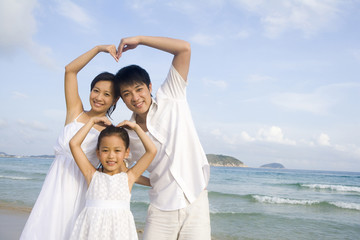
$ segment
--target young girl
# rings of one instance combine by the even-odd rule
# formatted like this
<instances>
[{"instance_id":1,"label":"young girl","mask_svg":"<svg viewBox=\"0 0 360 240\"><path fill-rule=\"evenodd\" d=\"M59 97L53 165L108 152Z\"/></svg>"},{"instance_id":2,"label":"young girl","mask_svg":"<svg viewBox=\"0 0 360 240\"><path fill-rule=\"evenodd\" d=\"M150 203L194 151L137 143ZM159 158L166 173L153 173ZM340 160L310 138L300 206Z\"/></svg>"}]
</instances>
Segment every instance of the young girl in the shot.
<instances>
[{"instance_id":1,"label":"young girl","mask_svg":"<svg viewBox=\"0 0 360 240\"><path fill-rule=\"evenodd\" d=\"M113 45L101 45L94 48L79 57L66 66L65 71L65 97L67 110L66 115L65 126L56 143L55 147L55 158L49 170L40 193L25 226L20 238L21 240L32 239L42 240L46 239L59 240L69 239L73 226L78 215L85 205L85 196L87 185L85 180L74 161L69 148L69 141L80 128L93 116L103 117L108 116L114 111L118 97L118 88L114 86L114 75L109 73L100 73L91 83L90 101L91 109L85 112L78 92L77 73L93 58L100 52L107 52L117 60L115 56L117 48ZM98 135L105 126L95 124L89 133L82 146L85 153L93 166L97 166L99 162L96 156L96 147Z\"/></svg>"},{"instance_id":2,"label":"young girl","mask_svg":"<svg viewBox=\"0 0 360 240\"><path fill-rule=\"evenodd\" d=\"M109 126L102 131L99 136L97 148L97 155L103 167L98 172L95 167L90 163L81 146L87 134L95 124L103 124L107 125L111 124L107 118L103 117L100 118L96 117L89 120L77 133L70 141L70 148L76 162L84 176L89 186L86 197L86 205L84 209L80 214L76 222L70 239L75 240L83 239L122 240L138 239L134 219L130 209L131 188L136 180L147 168L155 156L157 151L155 145L141 128L136 123L125 121L119 124L120 127ZM127 169L124 159L128 157L129 153L129 137L127 132L122 126L134 130L139 137L146 151L131 169Z\"/></svg>"}]
</instances>

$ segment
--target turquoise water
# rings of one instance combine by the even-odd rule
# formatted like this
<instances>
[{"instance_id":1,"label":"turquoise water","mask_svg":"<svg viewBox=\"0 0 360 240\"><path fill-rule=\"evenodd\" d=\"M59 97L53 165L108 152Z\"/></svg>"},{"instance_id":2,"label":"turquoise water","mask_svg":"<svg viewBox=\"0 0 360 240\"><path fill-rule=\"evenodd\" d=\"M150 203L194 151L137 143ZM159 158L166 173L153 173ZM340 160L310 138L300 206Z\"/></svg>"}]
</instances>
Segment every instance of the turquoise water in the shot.
<instances>
[{"instance_id":1,"label":"turquoise water","mask_svg":"<svg viewBox=\"0 0 360 240\"><path fill-rule=\"evenodd\" d=\"M210 184L208 188L211 214L212 234L214 239L351 239L360 239L360 173L319 171L287 170L240 168L212 167ZM0 202L14 205L31 207L35 201L51 163L53 159L19 158L0 158ZM148 203L147 188L137 185L133 188L131 208L138 228L144 227Z\"/></svg>"}]
</instances>

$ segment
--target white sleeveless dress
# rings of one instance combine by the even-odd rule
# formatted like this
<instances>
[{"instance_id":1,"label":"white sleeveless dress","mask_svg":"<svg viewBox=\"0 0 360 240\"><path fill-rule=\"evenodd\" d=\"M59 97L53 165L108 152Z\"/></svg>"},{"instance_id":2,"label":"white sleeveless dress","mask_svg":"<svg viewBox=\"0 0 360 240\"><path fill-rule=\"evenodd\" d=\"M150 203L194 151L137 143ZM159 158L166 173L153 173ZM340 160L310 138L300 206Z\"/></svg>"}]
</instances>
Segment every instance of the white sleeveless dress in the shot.
<instances>
[{"instance_id":1,"label":"white sleeveless dress","mask_svg":"<svg viewBox=\"0 0 360 240\"><path fill-rule=\"evenodd\" d=\"M131 195L129 191L128 180L128 175L123 172L117 174L111 175L96 171L93 176L86 196L86 206L80 214L75 224L73 232L70 239L75 240L136 240L138 239L133 215L130 210L130 203Z\"/></svg>"},{"instance_id":2,"label":"white sleeveless dress","mask_svg":"<svg viewBox=\"0 0 360 240\"><path fill-rule=\"evenodd\" d=\"M87 189L87 184L85 179L73 158L69 146L69 141L84 124L76 121L81 114L73 121L65 126L55 145L55 158L49 170L44 182L40 193L33 208L21 235L20 240L46 240L68 240L70 236L77 217L85 205L85 197ZM96 128L92 128L82 144L82 148L91 163L95 168L99 163L96 154L96 148L99 132Z\"/></svg>"}]
</instances>

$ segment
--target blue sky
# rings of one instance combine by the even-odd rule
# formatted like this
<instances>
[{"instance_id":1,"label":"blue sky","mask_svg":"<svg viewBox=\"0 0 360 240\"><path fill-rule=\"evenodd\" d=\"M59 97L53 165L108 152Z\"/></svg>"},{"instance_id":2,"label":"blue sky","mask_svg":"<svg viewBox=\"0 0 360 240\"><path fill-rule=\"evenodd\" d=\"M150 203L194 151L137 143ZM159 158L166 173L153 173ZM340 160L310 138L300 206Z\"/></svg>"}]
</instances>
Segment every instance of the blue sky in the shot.
<instances>
[{"instance_id":1,"label":"blue sky","mask_svg":"<svg viewBox=\"0 0 360 240\"><path fill-rule=\"evenodd\" d=\"M250 167L258 167L263 164L274 162L282 163L286 168L353 171L360 171L360 30L360 1L354 0L186 0L179 1L141 0L108 1L101 0L0 0L0 62L1 76L0 101L0 152L30 155L53 154L53 145L64 124L65 106L63 87L64 66L97 44L118 44L123 37L139 35L165 36L187 40L192 44L192 56L188 89L188 98L197 130L206 153L224 154L236 157ZM80 94L87 109L90 83L94 76L103 71L115 72L122 67L131 64L137 64L148 70L156 90L166 76L172 57L166 53L141 46L135 50L126 52L117 64L109 55L101 53L78 74ZM130 113L121 101L113 117L114 124L130 117Z\"/></svg>"}]
</instances>

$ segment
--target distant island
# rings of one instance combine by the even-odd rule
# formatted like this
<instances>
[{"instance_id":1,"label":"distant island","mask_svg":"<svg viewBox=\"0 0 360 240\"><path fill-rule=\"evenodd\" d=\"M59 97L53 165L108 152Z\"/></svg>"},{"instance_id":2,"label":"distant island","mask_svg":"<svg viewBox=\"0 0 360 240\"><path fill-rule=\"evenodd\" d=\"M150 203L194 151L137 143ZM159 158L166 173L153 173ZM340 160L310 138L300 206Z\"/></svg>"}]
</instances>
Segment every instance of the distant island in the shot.
<instances>
[{"instance_id":1,"label":"distant island","mask_svg":"<svg viewBox=\"0 0 360 240\"><path fill-rule=\"evenodd\" d=\"M266 164L259 167L264 168L271 168L280 169L285 168L282 164L278 163L268 163L270 164Z\"/></svg>"},{"instance_id":2,"label":"distant island","mask_svg":"<svg viewBox=\"0 0 360 240\"><path fill-rule=\"evenodd\" d=\"M215 166L232 167L247 167L244 163L237 159L233 157L229 156L220 155L212 154L206 154L208 161L211 166Z\"/></svg>"}]
</instances>

